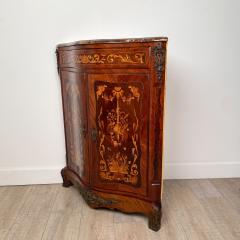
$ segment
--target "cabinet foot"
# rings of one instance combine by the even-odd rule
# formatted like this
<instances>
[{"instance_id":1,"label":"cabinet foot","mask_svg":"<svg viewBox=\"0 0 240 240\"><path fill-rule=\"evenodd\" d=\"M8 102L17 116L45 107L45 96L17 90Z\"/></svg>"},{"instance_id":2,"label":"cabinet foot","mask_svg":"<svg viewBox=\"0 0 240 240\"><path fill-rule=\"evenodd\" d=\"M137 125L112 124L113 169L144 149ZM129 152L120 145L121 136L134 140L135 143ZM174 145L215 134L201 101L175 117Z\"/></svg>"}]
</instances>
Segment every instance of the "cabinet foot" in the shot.
<instances>
[{"instance_id":1,"label":"cabinet foot","mask_svg":"<svg viewBox=\"0 0 240 240\"><path fill-rule=\"evenodd\" d=\"M148 225L150 229L154 231L158 231L161 227L161 208L156 208L158 209L154 209L152 212L152 213L149 214L148 219Z\"/></svg>"},{"instance_id":2,"label":"cabinet foot","mask_svg":"<svg viewBox=\"0 0 240 240\"><path fill-rule=\"evenodd\" d=\"M72 186L73 184L67 177L66 170L68 169L64 168L61 170L62 179L63 177L63 182L62 186L67 188L68 187Z\"/></svg>"}]
</instances>

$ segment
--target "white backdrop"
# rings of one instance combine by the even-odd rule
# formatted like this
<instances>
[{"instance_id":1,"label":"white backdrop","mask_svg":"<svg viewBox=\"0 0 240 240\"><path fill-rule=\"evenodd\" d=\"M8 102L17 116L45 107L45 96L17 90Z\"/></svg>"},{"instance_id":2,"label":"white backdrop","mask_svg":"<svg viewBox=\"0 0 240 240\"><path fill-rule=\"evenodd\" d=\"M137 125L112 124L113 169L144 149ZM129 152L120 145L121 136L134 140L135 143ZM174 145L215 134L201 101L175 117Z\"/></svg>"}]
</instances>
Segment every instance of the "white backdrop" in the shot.
<instances>
[{"instance_id":1,"label":"white backdrop","mask_svg":"<svg viewBox=\"0 0 240 240\"><path fill-rule=\"evenodd\" d=\"M60 87L56 69L55 49L56 43L87 39L159 36L169 36L165 130L165 178L240 177L240 59L240 2L236 0L163 0L130 0L108 1L52 0L33 1L29 0L0 0L0 142L0 184L17 184L61 182L59 171L65 164L65 150Z\"/></svg>"}]
</instances>

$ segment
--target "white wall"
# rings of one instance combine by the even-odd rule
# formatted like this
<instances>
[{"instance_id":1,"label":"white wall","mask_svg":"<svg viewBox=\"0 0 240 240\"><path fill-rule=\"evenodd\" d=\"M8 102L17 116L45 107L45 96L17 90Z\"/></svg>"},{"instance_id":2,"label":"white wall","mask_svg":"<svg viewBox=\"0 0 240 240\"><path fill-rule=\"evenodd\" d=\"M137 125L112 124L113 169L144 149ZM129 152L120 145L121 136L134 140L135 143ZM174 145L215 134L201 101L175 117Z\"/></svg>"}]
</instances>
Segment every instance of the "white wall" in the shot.
<instances>
[{"instance_id":1,"label":"white wall","mask_svg":"<svg viewBox=\"0 0 240 240\"><path fill-rule=\"evenodd\" d=\"M0 184L16 184L61 182L59 171L65 164L65 151L60 86L56 70L55 47L57 43L86 39L158 36L169 36L167 94L165 127L165 178L239 177L240 177L240 55L240 2L236 0L163 0L150 1L130 0L113 1L47 0L38 1L24 0L0 0Z\"/></svg>"}]
</instances>

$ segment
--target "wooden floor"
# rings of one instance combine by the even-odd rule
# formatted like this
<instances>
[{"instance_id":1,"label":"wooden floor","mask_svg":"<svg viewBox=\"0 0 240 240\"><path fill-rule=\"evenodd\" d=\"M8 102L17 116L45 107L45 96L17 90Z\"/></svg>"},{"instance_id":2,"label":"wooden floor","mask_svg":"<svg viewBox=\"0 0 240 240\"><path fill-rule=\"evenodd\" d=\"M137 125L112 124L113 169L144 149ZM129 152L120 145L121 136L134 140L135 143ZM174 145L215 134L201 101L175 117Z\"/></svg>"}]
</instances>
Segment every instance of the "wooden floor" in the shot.
<instances>
[{"instance_id":1,"label":"wooden floor","mask_svg":"<svg viewBox=\"0 0 240 240\"><path fill-rule=\"evenodd\" d=\"M83 200L76 189L72 187L67 189L58 184L54 185L43 185L0 187L0 239L3 240L33 240L37 239L50 240L80 240L163 240L167 239L172 240L193 240L197 239L208 240L225 240L240 239L240 179L215 179L209 180L168 180L164 182L164 191L162 229L158 232L154 232L148 229L147 224L147 218L140 215L129 215L118 212L106 210L94 210L89 208Z\"/></svg>"}]
</instances>

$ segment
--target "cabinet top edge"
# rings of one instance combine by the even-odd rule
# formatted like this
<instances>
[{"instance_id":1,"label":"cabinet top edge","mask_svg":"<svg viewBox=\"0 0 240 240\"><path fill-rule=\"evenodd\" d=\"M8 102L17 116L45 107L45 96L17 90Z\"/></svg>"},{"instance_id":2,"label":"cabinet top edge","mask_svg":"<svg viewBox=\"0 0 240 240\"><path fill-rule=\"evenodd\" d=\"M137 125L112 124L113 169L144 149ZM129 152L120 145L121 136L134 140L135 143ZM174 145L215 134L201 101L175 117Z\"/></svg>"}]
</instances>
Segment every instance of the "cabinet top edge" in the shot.
<instances>
[{"instance_id":1,"label":"cabinet top edge","mask_svg":"<svg viewBox=\"0 0 240 240\"><path fill-rule=\"evenodd\" d=\"M67 43L61 43L57 45L57 48L62 47L72 46L76 45L89 44L105 44L114 43L135 43L152 42L160 42L162 41L167 42L169 38L165 37L146 37L144 38L131 38L113 39L103 39L85 40L81 40L73 42Z\"/></svg>"}]
</instances>

